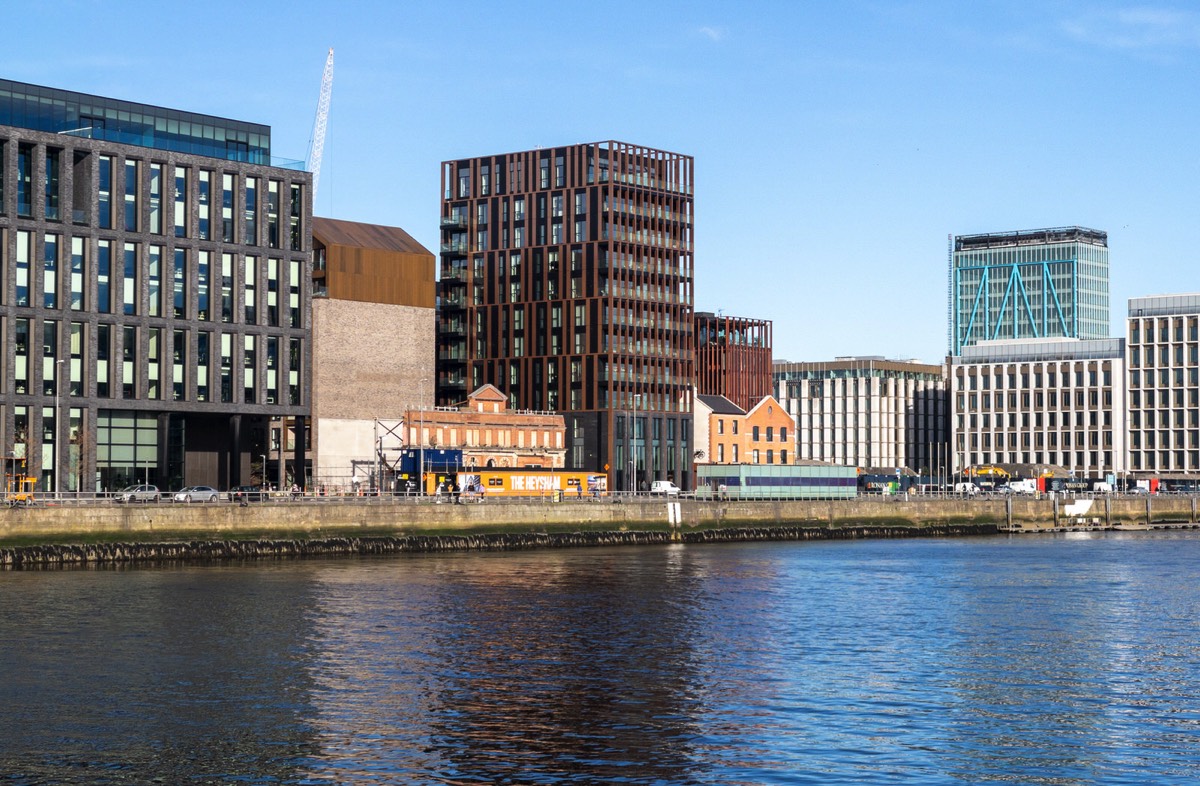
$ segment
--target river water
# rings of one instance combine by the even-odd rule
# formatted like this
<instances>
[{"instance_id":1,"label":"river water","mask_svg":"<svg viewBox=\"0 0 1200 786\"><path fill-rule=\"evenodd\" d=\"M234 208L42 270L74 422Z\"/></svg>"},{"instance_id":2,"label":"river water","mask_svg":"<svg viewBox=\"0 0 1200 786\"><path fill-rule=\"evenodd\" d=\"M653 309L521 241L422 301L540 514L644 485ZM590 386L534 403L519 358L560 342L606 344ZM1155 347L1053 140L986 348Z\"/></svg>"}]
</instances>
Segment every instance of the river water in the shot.
<instances>
[{"instance_id":1,"label":"river water","mask_svg":"<svg viewBox=\"0 0 1200 786\"><path fill-rule=\"evenodd\" d=\"M0 784L252 783L925 784L951 783L1094 784L1200 782L1200 593L1200 535L1166 532L888 541L779 543L430 555L215 565L0 573Z\"/></svg>"}]
</instances>

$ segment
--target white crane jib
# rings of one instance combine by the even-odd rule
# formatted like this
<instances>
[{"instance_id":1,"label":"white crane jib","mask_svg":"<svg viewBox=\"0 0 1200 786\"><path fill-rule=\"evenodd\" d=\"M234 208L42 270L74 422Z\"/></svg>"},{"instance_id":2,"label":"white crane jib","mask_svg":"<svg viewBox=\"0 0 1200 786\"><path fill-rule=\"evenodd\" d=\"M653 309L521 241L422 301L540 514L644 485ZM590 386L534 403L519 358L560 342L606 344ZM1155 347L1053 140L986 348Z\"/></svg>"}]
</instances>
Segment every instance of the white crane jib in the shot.
<instances>
[{"instance_id":1,"label":"white crane jib","mask_svg":"<svg viewBox=\"0 0 1200 786\"><path fill-rule=\"evenodd\" d=\"M330 47L323 73L319 100L306 164L307 168L312 174L312 197L314 205L318 187L321 164L328 117L330 107L334 58L334 50Z\"/></svg>"}]
</instances>

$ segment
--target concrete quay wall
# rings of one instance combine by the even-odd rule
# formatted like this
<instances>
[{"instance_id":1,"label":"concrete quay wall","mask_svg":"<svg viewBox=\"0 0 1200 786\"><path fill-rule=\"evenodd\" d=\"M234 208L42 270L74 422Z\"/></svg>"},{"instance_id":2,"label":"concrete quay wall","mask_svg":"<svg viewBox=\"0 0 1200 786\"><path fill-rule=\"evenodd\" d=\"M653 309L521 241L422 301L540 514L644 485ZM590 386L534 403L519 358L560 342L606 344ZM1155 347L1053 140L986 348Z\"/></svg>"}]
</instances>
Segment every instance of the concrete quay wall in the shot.
<instances>
[{"instance_id":1,"label":"concrete quay wall","mask_svg":"<svg viewBox=\"0 0 1200 786\"><path fill-rule=\"evenodd\" d=\"M427 501L366 499L334 502L308 500L258 503L243 508L229 503L181 505L53 505L0 509L0 541L32 543L103 539L114 540L228 539L249 535L292 538L319 537L333 533L411 535L496 532L669 530L668 503L662 499L630 501L499 502L480 504L432 504ZM1164 521L1197 522L1197 503L1195 497L1160 497L1152 498L1102 498L1094 500L1004 499L864 499L825 501L731 501L683 500L679 503L680 531L776 526L839 527L871 525L928 526L987 523L1003 529L1032 530L1078 525L1097 526L1142 526Z\"/></svg>"}]
</instances>

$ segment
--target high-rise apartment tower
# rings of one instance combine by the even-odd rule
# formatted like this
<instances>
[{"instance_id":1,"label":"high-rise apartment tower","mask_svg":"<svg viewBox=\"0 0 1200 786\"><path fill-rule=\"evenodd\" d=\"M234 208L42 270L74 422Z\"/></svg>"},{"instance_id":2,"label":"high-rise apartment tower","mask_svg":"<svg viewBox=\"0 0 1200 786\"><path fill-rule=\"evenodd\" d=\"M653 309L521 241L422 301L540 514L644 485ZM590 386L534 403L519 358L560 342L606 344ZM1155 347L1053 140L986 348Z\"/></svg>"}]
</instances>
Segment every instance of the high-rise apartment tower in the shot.
<instances>
[{"instance_id":1,"label":"high-rise apartment tower","mask_svg":"<svg viewBox=\"0 0 1200 786\"><path fill-rule=\"evenodd\" d=\"M607 472L611 489L632 489L660 478L690 484L692 387L694 380L693 299L693 158L615 141L608 141L443 162L442 185L437 397L441 406L464 402L469 391L491 382L508 396L510 408L561 412L567 427L567 467Z\"/></svg>"}]
</instances>

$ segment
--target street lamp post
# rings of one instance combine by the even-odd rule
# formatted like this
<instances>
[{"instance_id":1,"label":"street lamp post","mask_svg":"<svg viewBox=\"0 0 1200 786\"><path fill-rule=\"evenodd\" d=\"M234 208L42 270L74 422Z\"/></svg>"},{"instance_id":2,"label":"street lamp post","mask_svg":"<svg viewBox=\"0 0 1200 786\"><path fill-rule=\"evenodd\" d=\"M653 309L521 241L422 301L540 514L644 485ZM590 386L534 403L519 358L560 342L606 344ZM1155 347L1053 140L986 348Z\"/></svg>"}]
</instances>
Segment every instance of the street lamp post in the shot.
<instances>
[{"instance_id":1,"label":"street lamp post","mask_svg":"<svg viewBox=\"0 0 1200 786\"><path fill-rule=\"evenodd\" d=\"M267 454L260 454L260 458L262 459L262 466L260 474L264 486L268 485L267 466Z\"/></svg>"}]
</instances>

